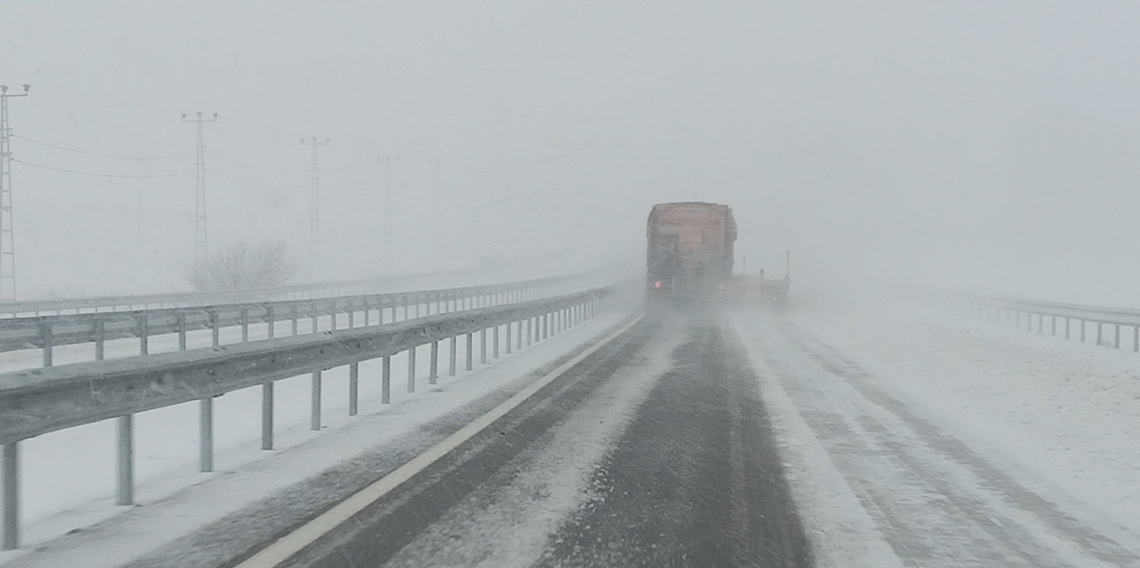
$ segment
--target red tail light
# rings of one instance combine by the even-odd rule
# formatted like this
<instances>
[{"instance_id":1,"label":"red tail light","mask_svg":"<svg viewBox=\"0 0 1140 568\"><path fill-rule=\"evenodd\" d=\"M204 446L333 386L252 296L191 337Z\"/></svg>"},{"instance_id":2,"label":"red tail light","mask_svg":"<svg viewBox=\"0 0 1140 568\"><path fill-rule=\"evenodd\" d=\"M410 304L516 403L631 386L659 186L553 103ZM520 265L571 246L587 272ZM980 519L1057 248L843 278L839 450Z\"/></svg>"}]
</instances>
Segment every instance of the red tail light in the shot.
<instances>
[{"instance_id":1,"label":"red tail light","mask_svg":"<svg viewBox=\"0 0 1140 568\"><path fill-rule=\"evenodd\" d=\"M660 288L661 287L661 283L662 282L658 281L654 283L654 287L656 288Z\"/></svg>"}]
</instances>

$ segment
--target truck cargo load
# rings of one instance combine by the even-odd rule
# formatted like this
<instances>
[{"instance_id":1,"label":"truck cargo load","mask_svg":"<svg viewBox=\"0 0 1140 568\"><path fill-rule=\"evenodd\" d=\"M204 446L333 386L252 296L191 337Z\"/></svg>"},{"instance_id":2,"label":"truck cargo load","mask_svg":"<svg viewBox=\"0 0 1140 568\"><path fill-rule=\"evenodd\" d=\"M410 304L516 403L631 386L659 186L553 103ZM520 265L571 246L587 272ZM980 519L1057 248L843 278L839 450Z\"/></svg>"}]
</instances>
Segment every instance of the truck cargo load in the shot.
<instances>
[{"instance_id":1,"label":"truck cargo load","mask_svg":"<svg viewBox=\"0 0 1140 568\"><path fill-rule=\"evenodd\" d=\"M647 283L650 295L700 296L721 294L731 283L734 259L733 247L737 236L737 229L731 210L727 205L701 202L660 203L653 207L648 218Z\"/></svg>"}]
</instances>

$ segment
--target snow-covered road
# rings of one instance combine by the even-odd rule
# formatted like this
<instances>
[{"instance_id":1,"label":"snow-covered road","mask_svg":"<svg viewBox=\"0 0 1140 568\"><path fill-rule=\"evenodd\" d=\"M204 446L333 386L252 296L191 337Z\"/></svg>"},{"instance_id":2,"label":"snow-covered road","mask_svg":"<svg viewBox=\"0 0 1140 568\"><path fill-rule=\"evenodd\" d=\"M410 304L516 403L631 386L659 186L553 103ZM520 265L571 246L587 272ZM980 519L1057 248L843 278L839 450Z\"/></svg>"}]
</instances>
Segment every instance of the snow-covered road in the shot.
<instances>
[{"instance_id":1,"label":"snow-covered road","mask_svg":"<svg viewBox=\"0 0 1140 568\"><path fill-rule=\"evenodd\" d=\"M1135 515L1140 461L1135 445L1140 386L1129 369L1140 363L1114 351L912 314L815 309L775 316L760 311L738 315L735 322L761 378L761 391L778 430L795 495L820 566L1073 566L1140 566L1140 515Z\"/></svg>"},{"instance_id":2,"label":"snow-covered road","mask_svg":"<svg viewBox=\"0 0 1140 568\"><path fill-rule=\"evenodd\" d=\"M754 560L764 551L785 550L788 564L822 567L1140 567L1140 450L1140 355L1050 338L924 312L821 304L774 312L753 308L653 318L573 374L487 433L390 497L292 560L295 565L333 565L346 554L375 565L662 565L666 557L686 566L742 565L716 551L735 550ZM242 549L255 550L284 525L294 526L358 486L411 459L430 441L464 425L532 372L618 322L612 314L467 378L440 382L449 395L411 396L321 437L299 439L293 447L84 530L48 543L34 554L10 557L13 565L90 565L91 554L107 567L133 561L136 566L219 565Z\"/></svg>"}]
</instances>

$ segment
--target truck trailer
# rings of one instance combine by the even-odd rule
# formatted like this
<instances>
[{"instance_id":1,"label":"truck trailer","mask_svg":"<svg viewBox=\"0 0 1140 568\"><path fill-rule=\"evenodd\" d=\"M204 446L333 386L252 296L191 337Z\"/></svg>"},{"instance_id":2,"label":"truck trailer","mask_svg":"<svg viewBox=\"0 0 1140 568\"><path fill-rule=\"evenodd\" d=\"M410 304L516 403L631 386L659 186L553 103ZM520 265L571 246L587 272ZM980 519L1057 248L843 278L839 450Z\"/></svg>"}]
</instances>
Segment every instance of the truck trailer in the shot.
<instances>
[{"instance_id":1,"label":"truck trailer","mask_svg":"<svg viewBox=\"0 0 1140 568\"><path fill-rule=\"evenodd\" d=\"M734 245L737 235L737 228L730 207L722 204L699 202L660 203L653 207L648 217L647 284L649 294L664 296L709 296L722 294L731 286L734 260Z\"/></svg>"}]
</instances>

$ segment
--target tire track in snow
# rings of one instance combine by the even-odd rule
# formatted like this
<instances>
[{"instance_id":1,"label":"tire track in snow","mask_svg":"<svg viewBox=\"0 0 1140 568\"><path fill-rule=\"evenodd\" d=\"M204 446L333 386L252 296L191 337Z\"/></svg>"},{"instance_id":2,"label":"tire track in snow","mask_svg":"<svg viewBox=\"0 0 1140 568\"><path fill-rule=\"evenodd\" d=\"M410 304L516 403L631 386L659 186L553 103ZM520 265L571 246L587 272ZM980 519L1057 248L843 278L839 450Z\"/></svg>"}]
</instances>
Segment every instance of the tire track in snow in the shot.
<instances>
[{"instance_id":1,"label":"tire track in snow","mask_svg":"<svg viewBox=\"0 0 1140 568\"><path fill-rule=\"evenodd\" d=\"M998 566L1130 566L1140 564L1140 557L1105 536L1086 527L981 458L960 441L939 431L933 424L913 414L905 405L868 383L874 377L834 349L803 337L803 333L789 324L782 324L778 332L753 328L754 332L768 331L763 350L771 365L779 371L780 382L866 509L874 517L896 554L908 565Z\"/></svg>"}]
</instances>

